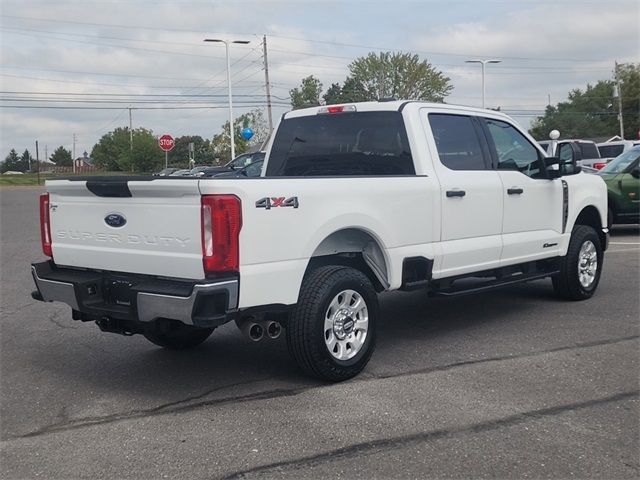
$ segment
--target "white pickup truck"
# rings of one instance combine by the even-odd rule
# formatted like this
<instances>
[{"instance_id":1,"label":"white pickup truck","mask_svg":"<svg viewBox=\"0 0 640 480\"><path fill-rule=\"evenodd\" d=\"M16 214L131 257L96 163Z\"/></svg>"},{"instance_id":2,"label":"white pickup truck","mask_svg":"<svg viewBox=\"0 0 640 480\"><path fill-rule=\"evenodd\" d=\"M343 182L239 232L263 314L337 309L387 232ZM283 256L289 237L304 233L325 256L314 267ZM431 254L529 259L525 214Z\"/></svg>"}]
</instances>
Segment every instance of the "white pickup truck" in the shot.
<instances>
[{"instance_id":1,"label":"white pickup truck","mask_svg":"<svg viewBox=\"0 0 640 480\"><path fill-rule=\"evenodd\" d=\"M413 101L394 101L318 107L285 113L270 144L262 176L254 179L223 178L125 177L72 178L48 181L41 197L42 251L52 259L32 265L36 299L68 303L74 320L95 321L102 330L129 335L139 333L157 345L174 349L198 346L218 326L233 320L254 340L285 333L292 357L306 373L335 382L352 377L364 368L374 349L378 316L377 294L383 291L421 289L428 295L454 296L551 276L555 292L568 300L589 299L598 286L608 241L606 187L598 176L582 174L574 160L564 163L546 156L534 140L506 115L493 111Z\"/></svg>"}]
</instances>

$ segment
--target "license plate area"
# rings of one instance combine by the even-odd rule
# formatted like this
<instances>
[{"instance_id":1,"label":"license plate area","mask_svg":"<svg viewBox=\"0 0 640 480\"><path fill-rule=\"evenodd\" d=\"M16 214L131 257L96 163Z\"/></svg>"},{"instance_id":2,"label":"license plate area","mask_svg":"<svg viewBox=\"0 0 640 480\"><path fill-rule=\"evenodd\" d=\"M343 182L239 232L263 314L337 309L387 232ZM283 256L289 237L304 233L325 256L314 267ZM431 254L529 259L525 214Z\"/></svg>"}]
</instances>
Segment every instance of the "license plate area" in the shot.
<instances>
[{"instance_id":1,"label":"license plate area","mask_svg":"<svg viewBox=\"0 0 640 480\"><path fill-rule=\"evenodd\" d=\"M107 279L104 283L104 293L105 291L104 299L107 304L123 306L131 306L136 293L132 289L134 284L128 280L118 279Z\"/></svg>"}]
</instances>

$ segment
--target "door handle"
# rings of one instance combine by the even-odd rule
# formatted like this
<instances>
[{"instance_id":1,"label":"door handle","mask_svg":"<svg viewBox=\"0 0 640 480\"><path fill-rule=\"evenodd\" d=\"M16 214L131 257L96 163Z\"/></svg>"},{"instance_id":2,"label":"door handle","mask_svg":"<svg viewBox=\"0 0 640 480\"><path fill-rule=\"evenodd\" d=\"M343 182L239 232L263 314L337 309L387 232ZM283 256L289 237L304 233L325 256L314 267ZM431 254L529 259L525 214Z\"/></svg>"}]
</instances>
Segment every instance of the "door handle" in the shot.
<instances>
[{"instance_id":1,"label":"door handle","mask_svg":"<svg viewBox=\"0 0 640 480\"><path fill-rule=\"evenodd\" d=\"M467 193L463 190L449 190L447 191L446 192L446 196L450 198L451 197L464 197L466 194Z\"/></svg>"},{"instance_id":2,"label":"door handle","mask_svg":"<svg viewBox=\"0 0 640 480\"><path fill-rule=\"evenodd\" d=\"M523 194L524 190L521 188L509 188L506 192L510 195L518 195Z\"/></svg>"}]
</instances>

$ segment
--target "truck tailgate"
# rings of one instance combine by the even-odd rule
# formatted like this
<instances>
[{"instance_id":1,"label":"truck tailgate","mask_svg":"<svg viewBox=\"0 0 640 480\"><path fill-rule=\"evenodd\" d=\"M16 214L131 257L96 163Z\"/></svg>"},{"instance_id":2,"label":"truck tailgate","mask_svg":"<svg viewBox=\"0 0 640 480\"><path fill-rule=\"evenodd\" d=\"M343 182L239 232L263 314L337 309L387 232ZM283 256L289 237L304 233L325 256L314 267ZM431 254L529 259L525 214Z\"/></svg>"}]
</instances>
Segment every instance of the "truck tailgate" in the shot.
<instances>
[{"instance_id":1,"label":"truck tailgate","mask_svg":"<svg viewBox=\"0 0 640 480\"><path fill-rule=\"evenodd\" d=\"M92 180L56 180L47 182L47 190L50 196L50 219L53 255L54 260L58 265L171 277L197 279L204 278L201 239L201 202L197 179L143 179L135 180L115 177L111 179Z\"/></svg>"}]
</instances>

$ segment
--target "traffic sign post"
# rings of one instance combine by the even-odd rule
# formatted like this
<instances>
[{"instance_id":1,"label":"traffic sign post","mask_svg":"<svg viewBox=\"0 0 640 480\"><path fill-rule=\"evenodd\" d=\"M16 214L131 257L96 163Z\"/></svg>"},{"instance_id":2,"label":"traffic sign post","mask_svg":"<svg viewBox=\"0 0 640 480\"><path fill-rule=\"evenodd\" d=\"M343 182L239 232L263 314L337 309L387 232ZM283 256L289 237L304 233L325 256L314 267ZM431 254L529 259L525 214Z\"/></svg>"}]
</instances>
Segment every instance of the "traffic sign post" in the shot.
<instances>
[{"instance_id":1,"label":"traffic sign post","mask_svg":"<svg viewBox=\"0 0 640 480\"><path fill-rule=\"evenodd\" d=\"M168 152L172 150L175 146L175 140L170 134L165 134L159 137L158 142L160 149L165 152L165 169L168 168Z\"/></svg>"}]
</instances>

